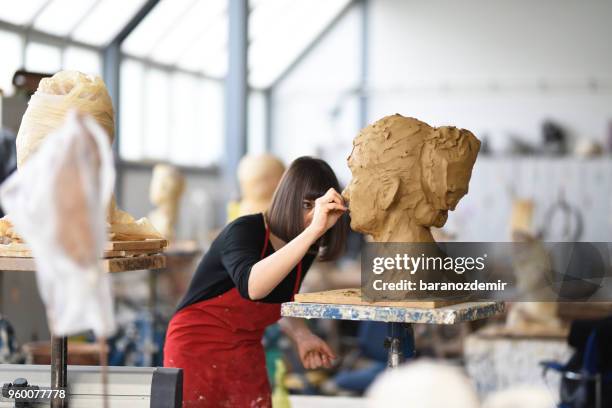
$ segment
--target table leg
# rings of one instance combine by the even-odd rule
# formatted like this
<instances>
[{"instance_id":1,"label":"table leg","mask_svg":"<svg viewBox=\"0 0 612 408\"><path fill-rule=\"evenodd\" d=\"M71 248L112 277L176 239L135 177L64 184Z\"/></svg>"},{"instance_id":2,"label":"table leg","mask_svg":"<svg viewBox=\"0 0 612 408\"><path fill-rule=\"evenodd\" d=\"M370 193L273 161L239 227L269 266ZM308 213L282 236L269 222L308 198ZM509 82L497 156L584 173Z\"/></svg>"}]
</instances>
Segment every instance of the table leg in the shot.
<instances>
[{"instance_id":1,"label":"table leg","mask_svg":"<svg viewBox=\"0 0 612 408\"><path fill-rule=\"evenodd\" d=\"M388 359L387 368L397 368L400 364L404 362L406 357L405 352L410 358L414 353L414 335L412 325L408 323L389 323L388 330L388 336L385 341L385 346L388 350Z\"/></svg>"},{"instance_id":2,"label":"table leg","mask_svg":"<svg viewBox=\"0 0 612 408\"><path fill-rule=\"evenodd\" d=\"M58 390L59 388L66 389L67 387L67 360L68 356L67 345L67 337L58 337L52 336L51 343L51 387ZM68 406L67 399L59 399L51 399L51 408L65 408Z\"/></svg>"},{"instance_id":3,"label":"table leg","mask_svg":"<svg viewBox=\"0 0 612 408\"><path fill-rule=\"evenodd\" d=\"M3 283L3 277L4 273L1 269L0 272L0 314L2 314L3 313L4 305L1 299L5 298Z\"/></svg>"},{"instance_id":4,"label":"table leg","mask_svg":"<svg viewBox=\"0 0 612 408\"><path fill-rule=\"evenodd\" d=\"M146 339L145 352L144 366L153 366L154 356L156 352L155 341L156 314L157 304L157 286L158 270L149 270L149 297L148 306L150 329Z\"/></svg>"}]
</instances>

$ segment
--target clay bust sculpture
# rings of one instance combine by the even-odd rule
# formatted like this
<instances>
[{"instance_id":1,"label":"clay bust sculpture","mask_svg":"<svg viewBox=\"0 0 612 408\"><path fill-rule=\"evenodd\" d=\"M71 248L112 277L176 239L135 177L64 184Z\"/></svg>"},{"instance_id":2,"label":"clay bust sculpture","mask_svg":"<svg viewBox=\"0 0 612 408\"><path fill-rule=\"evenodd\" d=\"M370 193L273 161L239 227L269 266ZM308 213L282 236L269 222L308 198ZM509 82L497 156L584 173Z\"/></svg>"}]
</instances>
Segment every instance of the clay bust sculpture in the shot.
<instances>
[{"instance_id":1,"label":"clay bust sculpture","mask_svg":"<svg viewBox=\"0 0 612 408\"><path fill-rule=\"evenodd\" d=\"M184 191L185 183L184 176L175 167L164 164L159 164L154 167L150 190L150 202L158 207L149 214L149 218L154 227L167 239L172 241L175 237L175 229L180 201L182 195Z\"/></svg>"},{"instance_id":2,"label":"clay bust sculpture","mask_svg":"<svg viewBox=\"0 0 612 408\"><path fill-rule=\"evenodd\" d=\"M74 109L81 113L91 115L109 136L109 144L114 141L114 114L112 102L103 81L98 77L91 77L76 71L61 71L51 77L42 79L35 94L31 98L21 123L16 142L18 169L23 165L50 133L61 127L65 120L68 111ZM108 210L107 221L110 239L119 240L135 240L161 237L149 221L144 218L136 221L131 215L118 209L113 196ZM21 240L15 233L9 220L10 216L0 219L0 243L20 242Z\"/></svg>"},{"instance_id":3,"label":"clay bust sculpture","mask_svg":"<svg viewBox=\"0 0 612 408\"><path fill-rule=\"evenodd\" d=\"M353 178L342 194L349 203L352 230L371 235L375 242L433 242L430 226L441 227L446 223L449 210L454 210L459 201L467 192L472 170L480 147L480 142L470 131L447 126L436 128L416 119L395 114L381 119L363 129L353 142L353 149L348 159Z\"/></svg>"},{"instance_id":4,"label":"clay bust sculpture","mask_svg":"<svg viewBox=\"0 0 612 408\"><path fill-rule=\"evenodd\" d=\"M285 170L283 163L277 158L270 154L262 154L260 155L249 155L244 157L239 164L238 175L241 190L240 215L250 214L265 211L269 205L275 190Z\"/></svg>"},{"instance_id":5,"label":"clay bust sculpture","mask_svg":"<svg viewBox=\"0 0 612 408\"><path fill-rule=\"evenodd\" d=\"M245 215L263 212L267 209L271 202L274 192L280 181L285 170L284 164L275 156L268 153L253 155L247 155L242 158L239 164L237 174L241 192L241 200L237 203L230 203L228 210L230 220Z\"/></svg>"}]
</instances>

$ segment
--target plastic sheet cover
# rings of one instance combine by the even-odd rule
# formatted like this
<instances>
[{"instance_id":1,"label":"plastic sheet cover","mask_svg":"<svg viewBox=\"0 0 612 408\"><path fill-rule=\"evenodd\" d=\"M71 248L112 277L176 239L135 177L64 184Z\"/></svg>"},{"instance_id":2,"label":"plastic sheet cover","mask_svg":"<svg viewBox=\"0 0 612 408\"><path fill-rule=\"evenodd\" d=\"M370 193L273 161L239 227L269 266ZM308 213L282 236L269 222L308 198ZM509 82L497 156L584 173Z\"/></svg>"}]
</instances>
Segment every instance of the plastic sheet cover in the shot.
<instances>
[{"instance_id":1,"label":"plastic sheet cover","mask_svg":"<svg viewBox=\"0 0 612 408\"><path fill-rule=\"evenodd\" d=\"M29 246L35 259L37 280L40 293L46 308L49 325L54 335L63 336L70 335L90 329L98 336L107 336L114 332L115 324L109 275L102 269L101 258L106 238L105 212L112 194L115 174L108 135L93 117L69 111L62 126L43 140L38 150L0 188L0 198L17 232Z\"/></svg>"}]
</instances>

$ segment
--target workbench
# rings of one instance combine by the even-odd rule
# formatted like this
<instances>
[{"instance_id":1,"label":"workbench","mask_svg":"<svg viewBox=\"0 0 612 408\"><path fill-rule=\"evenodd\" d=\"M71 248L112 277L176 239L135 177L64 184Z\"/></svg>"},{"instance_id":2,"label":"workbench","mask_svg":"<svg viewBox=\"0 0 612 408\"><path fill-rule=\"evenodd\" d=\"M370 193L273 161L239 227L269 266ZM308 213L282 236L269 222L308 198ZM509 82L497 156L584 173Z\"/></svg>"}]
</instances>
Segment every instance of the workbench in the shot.
<instances>
[{"instance_id":1,"label":"workbench","mask_svg":"<svg viewBox=\"0 0 612 408\"><path fill-rule=\"evenodd\" d=\"M281 315L285 317L296 317L308 319L327 319L365 321L375 321L389 323L389 334L385 346L389 349L388 366L392 368L397 366L403 361L403 348L402 339L407 335L412 337L412 324L416 323L433 324L453 324L478 320L491 317L501 313L505 310L505 303L496 301L480 302L467 302L432 308L412 307L415 302L411 302L411 307L389 306L380 306L375 303L367 304L357 304L315 303L298 301L281 304Z\"/></svg>"},{"instance_id":2,"label":"workbench","mask_svg":"<svg viewBox=\"0 0 612 408\"><path fill-rule=\"evenodd\" d=\"M141 270L149 270L149 284L150 292L149 307L152 314L157 301L156 296L156 288L157 272L166 267L166 260L165 255L159 253L151 255L124 257L120 256L104 259L101 261L104 271L111 273L120 273ZM67 338L51 336L51 387L56 388L67 388L67 363L68 359ZM34 272L36 268L35 260L30 257L20 257L0 256L0 271L5 272ZM63 408L65 405L65 399L51 400L51 408Z\"/></svg>"}]
</instances>

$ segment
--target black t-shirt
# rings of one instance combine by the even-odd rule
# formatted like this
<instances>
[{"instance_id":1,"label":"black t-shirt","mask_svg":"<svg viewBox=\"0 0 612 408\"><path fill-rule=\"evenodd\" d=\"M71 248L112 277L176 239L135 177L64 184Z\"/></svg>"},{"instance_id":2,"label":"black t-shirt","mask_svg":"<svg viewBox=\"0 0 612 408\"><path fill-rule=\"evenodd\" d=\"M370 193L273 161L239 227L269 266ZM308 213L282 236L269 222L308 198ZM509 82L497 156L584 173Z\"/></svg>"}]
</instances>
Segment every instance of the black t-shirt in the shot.
<instances>
[{"instance_id":1,"label":"black t-shirt","mask_svg":"<svg viewBox=\"0 0 612 408\"><path fill-rule=\"evenodd\" d=\"M212 243L210 248L200 262L193 277L187 292L179 304L177 310L207 299L220 295L236 287L242 297L249 299L248 290L248 282L252 266L260 260L264 246L266 229L263 214L259 213L238 218L226 226ZM280 303L290 301L292 297L297 275L297 265L266 297L257 301L268 303ZM315 258L314 254L307 253L302 260L302 272L300 284ZM264 257L268 256L275 251L269 241Z\"/></svg>"}]
</instances>

